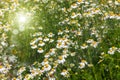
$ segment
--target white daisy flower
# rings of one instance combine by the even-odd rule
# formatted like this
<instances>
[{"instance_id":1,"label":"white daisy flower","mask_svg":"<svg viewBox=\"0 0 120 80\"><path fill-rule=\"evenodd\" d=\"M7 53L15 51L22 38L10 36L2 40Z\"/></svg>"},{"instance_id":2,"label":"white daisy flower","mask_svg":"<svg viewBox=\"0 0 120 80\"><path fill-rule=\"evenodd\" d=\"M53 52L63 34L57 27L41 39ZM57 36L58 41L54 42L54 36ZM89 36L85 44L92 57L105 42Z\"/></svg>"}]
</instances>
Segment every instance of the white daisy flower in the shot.
<instances>
[{"instance_id":1,"label":"white daisy flower","mask_svg":"<svg viewBox=\"0 0 120 80\"><path fill-rule=\"evenodd\" d=\"M69 77L69 72L68 71L64 69L61 73L61 75L65 77Z\"/></svg>"},{"instance_id":2,"label":"white daisy flower","mask_svg":"<svg viewBox=\"0 0 120 80\"><path fill-rule=\"evenodd\" d=\"M95 40L92 39L89 39L85 42L90 43L91 43Z\"/></svg>"},{"instance_id":3,"label":"white daisy flower","mask_svg":"<svg viewBox=\"0 0 120 80\"><path fill-rule=\"evenodd\" d=\"M39 46L44 46L46 44L42 41L39 41L38 47Z\"/></svg>"},{"instance_id":4,"label":"white daisy flower","mask_svg":"<svg viewBox=\"0 0 120 80\"><path fill-rule=\"evenodd\" d=\"M17 75L21 75L26 69L25 67L22 67L18 70Z\"/></svg>"},{"instance_id":5,"label":"white daisy flower","mask_svg":"<svg viewBox=\"0 0 120 80\"><path fill-rule=\"evenodd\" d=\"M3 73L6 68L4 66L0 65L0 73Z\"/></svg>"},{"instance_id":6,"label":"white daisy flower","mask_svg":"<svg viewBox=\"0 0 120 80\"><path fill-rule=\"evenodd\" d=\"M75 56L76 54L76 52L71 52L70 54L71 56Z\"/></svg>"},{"instance_id":7,"label":"white daisy flower","mask_svg":"<svg viewBox=\"0 0 120 80\"><path fill-rule=\"evenodd\" d=\"M49 38L45 37L43 41L48 42L49 40Z\"/></svg>"},{"instance_id":8,"label":"white daisy flower","mask_svg":"<svg viewBox=\"0 0 120 80\"><path fill-rule=\"evenodd\" d=\"M71 16L71 18L76 18L77 16L77 15L74 11Z\"/></svg>"},{"instance_id":9,"label":"white daisy flower","mask_svg":"<svg viewBox=\"0 0 120 80\"><path fill-rule=\"evenodd\" d=\"M10 70L12 67L12 65L11 65L7 63L8 64L5 64L6 69Z\"/></svg>"},{"instance_id":10,"label":"white daisy flower","mask_svg":"<svg viewBox=\"0 0 120 80\"><path fill-rule=\"evenodd\" d=\"M43 62L40 64L44 65L49 63L47 58L45 58Z\"/></svg>"},{"instance_id":11,"label":"white daisy flower","mask_svg":"<svg viewBox=\"0 0 120 80\"><path fill-rule=\"evenodd\" d=\"M85 68L86 64L87 66L88 64L86 60L81 60L81 62L79 64L79 68L81 69Z\"/></svg>"},{"instance_id":12,"label":"white daisy flower","mask_svg":"<svg viewBox=\"0 0 120 80\"><path fill-rule=\"evenodd\" d=\"M45 51L41 48L40 48L36 51L39 53L43 53Z\"/></svg>"},{"instance_id":13,"label":"white daisy flower","mask_svg":"<svg viewBox=\"0 0 120 80\"><path fill-rule=\"evenodd\" d=\"M79 68L81 69L85 68L85 63L81 62L79 64Z\"/></svg>"},{"instance_id":14,"label":"white daisy flower","mask_svg":"<svg viewBox=\"0 0 120 80\"><path fill-rule=\"evenodd\" d=\"M54 42L54 39L50 39L49 43L50 41L50 43Z\"/></svg>"},{"instance_id":15,"label":"white daisy flower","mask_svg":"<svg viewBox=\"0 0 120 80\"><path fill-rule=\"evenodd\" d=\"M48 64L45 64L44 67L44 71L49 71L51 68L52 67Z\"/></svg>"},{"instance_id":16,"label":"white daisy flower","mask_svg":"<svg viewBox=\"0 0 120 80\"><path fill-rule=\"evenodd\" d=\"M53 37L54 35L52 32L48 34L48 37Z\"/></svg>"},{"instance_id":17,"label":"white daisy flower","mask_svg":"<svg viewBox=\"0 0 120 80\"><path fill-rule=\"evenodd\" d=\"M36 49L37 48L37 44L36 46L35 44L31 46L32 49Z\"/></svg>"},{"instance_id":18,"label":"white daisy flower","mask_svg":"<svg viewBox=\"0 0 120 80\"><path fill-rule=\"evenodd\" d=\"M43 40L42 37L38 37L37 40L40 41L38 40L42 41Z\"/></svg>"},{"instance_id":19,"label":"white daisy flower","mask_svg":"<svg viewBox=\"0 0 120 80\"><path fill-rule=\"evenodd\" d=\"M77 4L85 3L83 1L85 0L77 0Z\"/></svg>"},{"instance_id":20,"label":"white daisy flower","mask_svg":"<svg viewBox=\"0 0 120 80\"><path fill-rule=\"evenodd\" d=\"M32 76L35 76L39 74L40 73L40 69L39 69L34 68L30 70Z\"/></svg>"},{"instance_id":21,"label":"white daisy flower","mask_svg":"<svg viewBox=\"0 0 120 80\"><path fill-rule=\"evenodd\" d=\"M44 57L47 58L51 57L50 56L49 52L48 54L47 52Z\"/></svg>"},{"instance_id":22,"label":"white daisy flower","mask_svg":"<svg viewBox=\"0 0 120 80\"><path fill-rule=\"evenodd\" d=\"M63 33L60 29L58 32L58 35L62 35Z\"/></svg>"},{"instance_id":23,"label":"white daisy flower","mask_svg":"<svg viewBox=\"0 0 120 80\"><path fill-rule=\"evenodd\" d=\"M49 76L54 74L56 71L53 67L48 74Z\"/></svg>"},{"instance_id":24,"label":"white daisy flower","mask_svg":"<svg viewBox=\"0 0 120 80\"><path fill-rule=\"evenodd\" d=\"M35 78L31 75L33 74L26 74L24 80L29 80Z\"/></svg>"},{"instance_id":25,"label":"white daisy flower","mask_svg":"<svg viewBox=\"0 0 120 80\"><path fill-rule=\"evenodd\" d=\"M84 43L81 47L81 49L84 49L89 48L87 47L89 46Z\"/></svg>"},{"instance_id":26,"label":"white daisy flower","mask_svg":"<svg viewBox=\"0 0 120 80\"><path fill-rule=\"evenodd\" d=\"M14 77L14 78L11 79L13 80L21 80L19 79Z\"/></svg>"},{"instance_id":27,"label":"white daisy flower","mask_svg":"<svg viewBox=\"0 0 120 80\"><path fill-rule=\"evenodd\" d=\"M72 7L73 9L78 7L79 6L75 3L71 5L71 9Z\"/></svg>"},{"instance_id":28,"label":"white daisy flower","mask_svg":"<svg viewBox=\"0 0 120 80\"><path fill-rule=\"evenodd\" d=\"M108 52L108 54L109 54L113 55L117 49L117 47L114 47L114 46L110 48Z\"/></svg>"},{"instance_id":29,"label":"white daisy flower","mask_svg":"<svg viewBox=\"0 0 120 80\"><path fill-rule=\"evenodd\" d=\"M50 49L49 53L50 55L54 55L56 53L56 49L55 48L51 48L53 49Z\"/></svg>"},{"instance_id":30,"label":"white daisy flower","mask_svg":"<svg viewBox=\"0 0 120 80\"><path fill-rule=\"evenodd\" d=\"M97 47L98 43L99 42L94 41L92 42L91 42L90 46L94 47L95 49Z\"/></svg>"},{"instance_id":31,"label":"white daisy flower","mask_svg":"<svg viewBox=\"0 0 120 80\"><path fill-rule=\"evenodd\" d=\"M59 64L63 64L65 61L64 57L62 56L57 57L59 58L58 61Z\"/></svg>"}]
</instances>

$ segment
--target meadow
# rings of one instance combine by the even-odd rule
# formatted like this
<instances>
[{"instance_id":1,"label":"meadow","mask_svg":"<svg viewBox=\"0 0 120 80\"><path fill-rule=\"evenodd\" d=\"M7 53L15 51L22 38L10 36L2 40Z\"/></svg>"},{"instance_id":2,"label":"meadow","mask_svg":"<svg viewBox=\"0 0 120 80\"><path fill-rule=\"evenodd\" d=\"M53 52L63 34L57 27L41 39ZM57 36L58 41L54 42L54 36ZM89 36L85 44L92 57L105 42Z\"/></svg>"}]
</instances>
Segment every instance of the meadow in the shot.
<instances>
[{"instance_id":1,"label":"meadow","mask_svg":"<svg viewBox=\"0 0 120 80\"><path fill-rule=\"evenodd\" d=\"M120 0L0 0L0 80L120 80Z\"/></svg>"}]
</instances>

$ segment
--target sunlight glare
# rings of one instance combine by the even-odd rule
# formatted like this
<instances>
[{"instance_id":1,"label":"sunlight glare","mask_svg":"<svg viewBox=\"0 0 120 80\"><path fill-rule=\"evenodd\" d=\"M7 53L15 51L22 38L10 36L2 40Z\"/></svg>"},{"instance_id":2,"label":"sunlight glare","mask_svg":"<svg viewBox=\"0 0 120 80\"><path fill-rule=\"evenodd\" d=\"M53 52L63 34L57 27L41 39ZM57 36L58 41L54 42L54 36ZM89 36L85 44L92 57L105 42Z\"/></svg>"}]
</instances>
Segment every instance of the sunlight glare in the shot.
<instances>
[{"instance_id":1,"label":"sunlight glare","mask_svg":"<svg viewBox=\"0 0 120 80\"><path fill-rule=\"evenodd\" d=\"M19 22L23 23L26 22L26 16L20 15L19 18Z\"/></svg>"}]
</instances>

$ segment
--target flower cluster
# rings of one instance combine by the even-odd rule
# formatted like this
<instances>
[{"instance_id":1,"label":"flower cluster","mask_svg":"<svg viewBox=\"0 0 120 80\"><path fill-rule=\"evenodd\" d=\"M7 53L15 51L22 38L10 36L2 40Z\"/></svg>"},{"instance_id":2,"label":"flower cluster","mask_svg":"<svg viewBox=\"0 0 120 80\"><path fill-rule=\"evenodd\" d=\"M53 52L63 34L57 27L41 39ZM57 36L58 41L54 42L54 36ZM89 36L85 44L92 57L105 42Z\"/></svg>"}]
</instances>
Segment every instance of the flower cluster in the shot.
<instances>
[{"instance_id":1,"label":"flower cluster","mask_svg":"<svg viewBox=\"0 0 120 80\"><path fill-rule=\"evenodd\" d=\"M119 41L120 43L119 31L120 27L119 23L120 17L119 8L120 4L120 0L97 0L99 1L91 0L32 0L34 1L28 0L21 1L19 0L4 0L6 1L1 1L0 6L1 4L2 9L0 9L0 23L0 79L6 80L10 79L11 80L59 80L57 79L66 80L80 80L78 79L84 80L88 80L90 77L90 80L103 80L101 79L110 80L114 80L112 79L118 80L120 76L119 74L120 68L120 58L119 60L120 52L120 48ZM18 12L20 10L30 11L33 13L34 17L31 23L24 26L31 26L27 30L20 32L15 35L11 33L18 29L12 29L17 25L13 17L13 21L10 14ZM22 58L18 58L20 54L25 56L26 54L30 60L34 62L32 65L29 61L23 62L17 62ZM27 50L30 50L28 56L27 54ZM26 35L30 37L26 40ZM25 44L20 47L20 43ZM15 38L16 37L20 37L20 40ZM15 52L17 48L18 52ZM6 17L9 15L8 19ZM24 25L20 24L19 25L23 26ZM32 38L32 40L27 40ZM21 53L26 53L25 55ZM17 43L15 44L12 43Z\"/></svg>"}]
</instances>

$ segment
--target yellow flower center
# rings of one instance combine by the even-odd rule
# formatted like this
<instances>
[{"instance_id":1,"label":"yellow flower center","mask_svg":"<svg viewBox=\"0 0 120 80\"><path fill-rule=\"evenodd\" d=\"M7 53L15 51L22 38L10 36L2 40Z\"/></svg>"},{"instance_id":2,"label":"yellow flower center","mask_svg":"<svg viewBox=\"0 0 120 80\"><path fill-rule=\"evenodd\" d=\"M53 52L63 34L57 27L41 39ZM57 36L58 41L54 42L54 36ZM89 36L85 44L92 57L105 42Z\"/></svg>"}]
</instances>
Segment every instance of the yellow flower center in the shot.
<instances>
[{"instance_id":1,"label":"yellow flower center","mask_svg":"<svg viewBox=\"0 0 120 80\"><path fill-rule=\"evenodd\" d=\"M120 0L116 0L119 2L120 4Z\"/></svg>"},{"instance_id":2,"label":"yellow flower center","mask_svg":"<svg viewBox=\"0 0 120 80\"><path fill-rule=\"evenodd\" d=\"M85 42L83 45L84 46L86 46Z\"/></svg>"},{"instance_id":3,"label":"yellow flower center","mask_svg":"<svg viewBox=\"0 0 120 80\"><path fill-rule=\"evenodd\" d=\"M61 71L64 72L66 72L66 70Z\"/></svg>"},{"instance_id":4,"label":"yellow flower center","mask_svg":"<svg viewBox=\"0 0 120 80\"><path fill-rule=\"evenodd\" d=\"M47 62L49 60L45 59L44 58L44 62Z\"/></svg>"},{"instance_id":5,"label":"yellow flower center","mask_svg":"<svg viewBox=\"0 0 120 80\"><path fill-rule=\"evenodd\" d=\"M62 60L64 58L61 56L59 56L59 59Z\"/></svg>"},{"instance_id":6,"label":"yellow flower center","mask_svg":"<svg viewBox=\"0 0 120 80\"><path fill-rule=\"evenodd\" d=\"M72 6L76 6L78 5L74 3Z\"/></svg>"},{"instance_id":7,"label":"yellow flower center","mask_svg":"<svg viewBox=\"0 0 120 80\"><path fill-rule=\"evenodd\" d=\"M75 12L74 13L73 11L72 16L75 16Z\"/></svg>"},{"instance_id":8,"label":"yellow flower center","mask_svg":"<svg viewBox=\"0 0 120 80\"><path fill-rule=\"evenodd\" d=\"M85 60L81 60L81 62L85 63L87 61Z\"/></svg>"},{"instance_id":9,"label":"yellow flower center","mask_svg":"<svg viewBox=\"0 0 120 80\"><path fill-rule=\"evenodd\" d=\"M82 0L78 0L78 2L82 2Z\"/></svg>"},{"instance_id":10,"label":"yellow flower center","mask_svg":"<svg viewBox=\"0 0 120 80\"><path fill-rule=\"evenodd\" d=\"M2 66L1 64L0 69L4 67Z\"/></svg>"},{"instance_id":11,"label":"yellow flower center","mask_svg":"<svg viewBox=\"0 0 120 80\"><path fill-rule=\"evenodd\" d=\"M49 65L47 64L45 64L45 68L48 68Z\"/></svg>"}]
</instances>

